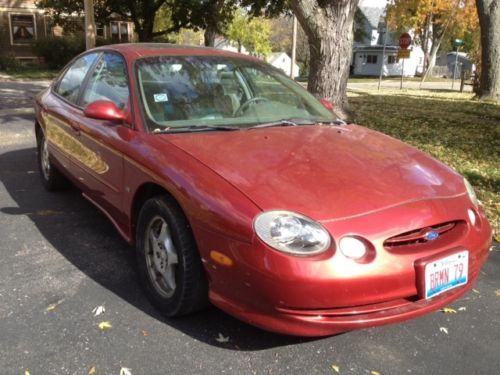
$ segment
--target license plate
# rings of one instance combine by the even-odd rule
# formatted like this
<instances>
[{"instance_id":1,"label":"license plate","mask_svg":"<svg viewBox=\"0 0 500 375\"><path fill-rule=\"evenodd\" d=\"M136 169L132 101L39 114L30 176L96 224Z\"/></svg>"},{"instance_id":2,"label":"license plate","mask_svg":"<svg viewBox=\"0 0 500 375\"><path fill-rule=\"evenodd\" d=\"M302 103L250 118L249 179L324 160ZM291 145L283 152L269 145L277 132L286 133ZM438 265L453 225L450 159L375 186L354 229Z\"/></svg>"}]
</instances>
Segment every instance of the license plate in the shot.
<instances>
[{"instance_id":1,"label":"license plate","mask_svg":"<svg viewBox=\"0 0 500 375\"><path fill-rule=\"evenodd\" d=\"M425 298L431 298L436 296L449 290L466 284L468 280L468 258L469 252L465 250L443 258L433 261L425 265Z\"/></svg>"}]
</instances>

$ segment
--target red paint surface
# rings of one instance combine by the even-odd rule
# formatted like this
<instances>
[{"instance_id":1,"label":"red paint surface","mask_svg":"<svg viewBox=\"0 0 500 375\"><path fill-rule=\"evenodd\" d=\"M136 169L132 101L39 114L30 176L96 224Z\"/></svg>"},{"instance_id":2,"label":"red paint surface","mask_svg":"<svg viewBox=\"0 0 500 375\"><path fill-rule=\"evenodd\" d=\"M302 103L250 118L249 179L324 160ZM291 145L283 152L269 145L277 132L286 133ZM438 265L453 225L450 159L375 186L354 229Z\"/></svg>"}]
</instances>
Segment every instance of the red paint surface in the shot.
<instances>
[{"instance_id":1,"label":"red paint surface","mask_svg":"<svg viewBox=\"0 0 500 375\"><path fill-rule=\"evenodd\" d=\"M397 140L359 126L331 126L319 125L260 129L224 132L169 134L158 135L145 133L137 98L132 63L139 56L165 54L239 55L209 49L189 48L162 49L126 44L99 48L115 50L127 59L131 89L131 102L125 114L130 121L121 124L85 117L83 109L68 104L48 90L37 98L37 121L45 132L47 115L58 119L63 134L95 153L110 167L105 173L97 173L80 162L72 155L51 144L50 149L54 161L113 222L128 241L133 244L135 231L134 201L144 186L154 184L161 187L177 200L191 223L210 284L210 298L213 303L234 316L260 327L278 332L306 336L327 335L353 329L390 323L412 318L442 307L457 298L470 288L487 256L491 240L491 229L481 208L475 210L479 221L472 227L466 211L472 207L461 177L443 164ZM254 217L261 211L276 208L295 211L320 221L333 237L331 248L317 256L303 258L286 255L268 247L255 236L252 227ZM427 301L420 297L424 287L421 274L426 262L462 248L469 250L469 283ZM431 243L391 249L384 248L383 242L394 235L450 221L464 222L457 229ZM369 255L357 262L346 258L337 250L338 240L347 233L360 236L371 243ZM233 267L222 266L209 257L213 250L232 259Z\"/></svg>"}]
</instances>

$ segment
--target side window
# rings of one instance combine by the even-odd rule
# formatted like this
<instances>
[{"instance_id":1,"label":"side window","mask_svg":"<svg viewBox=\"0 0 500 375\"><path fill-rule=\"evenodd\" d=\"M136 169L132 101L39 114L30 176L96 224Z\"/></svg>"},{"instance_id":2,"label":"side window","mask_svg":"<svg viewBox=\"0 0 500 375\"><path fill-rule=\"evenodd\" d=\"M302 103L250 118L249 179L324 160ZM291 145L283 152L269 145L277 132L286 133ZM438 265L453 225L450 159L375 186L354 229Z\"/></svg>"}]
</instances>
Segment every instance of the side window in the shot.
<instances>
[{"instance_id":1,"label":"side window","mask_svg":"<svg viewBox=\"0 0 500 375\"><path fill-rule=\"evenodd\" d=\"M97 57L98 53L91 53L80 58L73 63L64 74L57 86L55 92L74 104L78 101L79 90L87 73Z\"/></svg>"},{"instance_id":2,"label":"side window","mask_svg":"<svg viewBox=\"0 0 500 375\"><path fill-rule=\"evenodd\" d=\"M82 107L97 100L108 100L114 102L121 110L128 104L129 93L126 69L123 58L115 54L105 53L96 66L89 80L83 96Z\"/></svg>"}]
</instances>

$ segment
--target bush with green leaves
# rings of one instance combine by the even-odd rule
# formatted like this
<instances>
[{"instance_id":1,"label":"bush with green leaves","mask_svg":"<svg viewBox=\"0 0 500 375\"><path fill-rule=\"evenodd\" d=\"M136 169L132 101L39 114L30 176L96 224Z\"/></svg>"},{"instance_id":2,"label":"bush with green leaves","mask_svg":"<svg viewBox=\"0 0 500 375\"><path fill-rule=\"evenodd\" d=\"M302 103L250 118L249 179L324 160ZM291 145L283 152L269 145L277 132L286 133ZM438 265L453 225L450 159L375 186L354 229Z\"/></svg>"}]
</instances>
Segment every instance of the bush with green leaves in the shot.
<instances>
[{"instance_id":1,"label":"bush with green leaves","mask_svg":"<svg viewBox=\"0 0 500 375\"><path fill-rule=\"evenodd\" d=\"M60 68L69 62L74 57L85 50L85 41L83 36L63 36L59 37L53 36L40 38L35 41L33 48L37 56L41 57L49 68L54 69Z\"/></svg>"},{"instance_id":2,"label":"bush with green leaves","mask_svg":"<svg viewBox=\"0 0 500 375\"><path fill-rule=\"evenodd\" d=\"M20 63L15 57L12 53L7 55L0 55L0 70L2 70L8 72L14 72L19 70L21 64Z\"/></svg>"}]
</instances>

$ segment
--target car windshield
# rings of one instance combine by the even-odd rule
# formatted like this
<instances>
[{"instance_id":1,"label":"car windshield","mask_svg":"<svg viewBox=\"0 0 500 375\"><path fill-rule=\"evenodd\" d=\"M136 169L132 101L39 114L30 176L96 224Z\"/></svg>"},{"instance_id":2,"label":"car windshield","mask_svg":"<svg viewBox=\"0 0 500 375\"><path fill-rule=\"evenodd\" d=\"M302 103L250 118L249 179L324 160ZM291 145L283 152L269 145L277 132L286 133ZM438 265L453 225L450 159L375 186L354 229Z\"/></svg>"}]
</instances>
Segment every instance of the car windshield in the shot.
<instances>
[{"instance_id":1,"label":"car windshield","mask_svg":"<svg viewBox=\"0 0 500 375\"><path fill-rule=\"evenodd\" d=\"M136 73L141 99L141 103L149 130L153 132L186 129L193 131L213 128L228 129L248 128L261 125L278 126L308 124L333 121L336 117L303 88L276 69L266 64L248 59L212 56L158 56L138 59L136 65Z\"/></svg>"}]
</instances>

